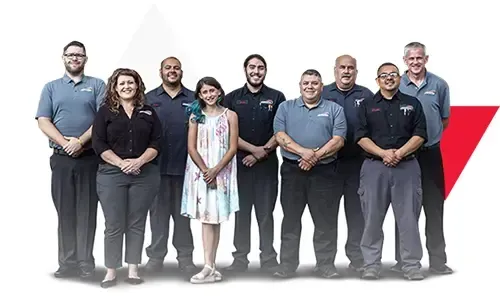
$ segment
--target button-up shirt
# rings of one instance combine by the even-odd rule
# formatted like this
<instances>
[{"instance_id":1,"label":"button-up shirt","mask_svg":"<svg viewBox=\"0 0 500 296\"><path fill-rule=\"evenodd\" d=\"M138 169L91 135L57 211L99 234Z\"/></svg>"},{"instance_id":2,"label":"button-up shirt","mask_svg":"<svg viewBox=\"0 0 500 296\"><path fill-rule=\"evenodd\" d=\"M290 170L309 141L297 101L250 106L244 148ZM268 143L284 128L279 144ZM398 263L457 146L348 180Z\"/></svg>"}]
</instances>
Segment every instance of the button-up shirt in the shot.
<instances>
[{"instance_id":1,"label":"button-up shirt","mask_svg":"<svg viewBox=\"0 0 500 296\"><path fill-rule=\"evenodd\" d=\"M151 105L156 112L161 122L162 128L162 141L161 139L162 152L159 157L160 170L162 175L184 175L187 156L187 144L188 116L186 110L195 99L194 92L182 86L181 91L172 98L165 90L161 84L160 86L150 91L146 95L146 102Z\"/></svg>"}]
</instances>

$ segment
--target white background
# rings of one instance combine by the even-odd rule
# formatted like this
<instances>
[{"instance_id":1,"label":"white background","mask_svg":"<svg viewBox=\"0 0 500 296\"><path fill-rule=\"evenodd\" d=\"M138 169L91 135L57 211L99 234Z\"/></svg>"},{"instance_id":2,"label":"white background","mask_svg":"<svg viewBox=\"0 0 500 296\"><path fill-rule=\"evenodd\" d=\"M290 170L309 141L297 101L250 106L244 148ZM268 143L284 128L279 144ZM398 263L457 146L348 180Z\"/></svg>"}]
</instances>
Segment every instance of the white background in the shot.
<instances>
[{"instance_id":1,"label":"white background","mask_svg":"<svg viewBox=\"0 0 500 296\"><path fill-rule=\"evenodd\" d=\"M157 1L137 1L14 1L3 4L0 14L2 44L0 48L2 97L2 181L1 250L3 254L1 272L2 286L16 290L4 294L45 291L52 295L104 293L98 285L54 279L51 273L57 269L57 221L50 194L49 147L34 119L40 93L44 84L63 75L62 47L73 39L86 44L89 59L85 73L106 80L116 67L130 67L140 71L149 90L159 85L158 69L161 59L174 54L181 59L185 73L184 83L192 89L198 79L207 75L217 77L227 92L244 84L243 60L249 53L261 53L268 61L267 85L283 90L288 99L299 95L298 80L305 68L318 68L327 83L333 81L333 62L338 55L348 53L358 58L358 82L376 92L375 77L377 66L386 61L395 62L404 70L402 58L404 45L411 41L420 41L427 45L430 56L429 69L447 80L450 86L452 105L499 105L499 98L493 90L498 78L498 29L500 25L493 1L454 2L442 1L300 1ZM277 283L262 277L230 277L227 283L198 287L173 275L152 279L138 288L123 284L105 293L183 293L201 293L211 295L244 291L249 285L252 293L265 293L272 287L284 292L308 293L313 292L381 295L392 293L416 294L475 291L479 288L492 288L496 279L496 265L499 199L497 195L498 173L499 121L496 115L446 202L445 227L449 264L457 272L451 276L431 277L422 282L410 283L396 277L377 282L364 282L355 277L333 281L305 277ZM304 214L301 250L301 269L306 271L314 265L311 218L307 209ZM218 258L220 266L231 262L233 221L223 226ZM386 235L383 261L393 264L394 244L393 216L390 210L384 227ZM339 249L337 260L340 271L344 273L347 262L344 252L346 230L344 213L342 208L339 217ZM103 266L103 240L104 222L100 211L95 247L96 264ZM200 225L193 221L196 264L203 263ZM278 251L282 212L278 201L276 208L275 246ZM258 232L254 221L251 261L258 263ZM176 253L170 244L167 259L171 265L175 260ZM427 254L421 262L427 267ZM149 243L149 225L145 245Z\"/></svg>"}]
</instances>

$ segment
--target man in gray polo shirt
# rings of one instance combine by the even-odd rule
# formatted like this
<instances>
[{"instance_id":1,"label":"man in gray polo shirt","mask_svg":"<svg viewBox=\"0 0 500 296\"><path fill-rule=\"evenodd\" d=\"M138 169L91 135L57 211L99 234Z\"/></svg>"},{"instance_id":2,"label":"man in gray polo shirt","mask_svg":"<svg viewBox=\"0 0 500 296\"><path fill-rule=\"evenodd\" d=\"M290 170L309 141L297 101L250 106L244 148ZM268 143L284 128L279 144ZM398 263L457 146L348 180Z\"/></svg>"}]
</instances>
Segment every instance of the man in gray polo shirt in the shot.
<instances>
[{"instance_id":1,"label":"man in gray polo shirt","mask_svg":"<svg viewBox=\"0 0 500 296\"><path fill-rule=\"evenodd\" d=\"M448 126L450 113L450 101L449 86L445 80L427 70L425 66L428 60L425 44L417 42L411 42L405 46L403 59L408 68L402 76L400 88L401 92L414 96L421 102L426 119L428 141L417 155L422 170L423 207L426 219L426 244L429 255L429 269L432 273L441 274L450 274L454 271L446 265L447 258L445 250L445 243L443 227L443 215L445 195L445 189L444 172L440 147L440 143L443 131ZM396 234L396 259L398 263L390 268L394 271L400 272L401 268L399 249L399 238Z\"/></svg>"},{"instance_id":2,"label":"man in gray polo shirt","mask_svg":"<svg viewBox=\"0 0 500 296\"><path fill-rule=\"evenodd\" d=\"M98 163L98 159L91 146L91 128L95 115L104 96L106 86L103 80L89 76L84 75L84 70L87 59L85 46L81 42L73 41L64 47L62 59L66 70L64 75L60 78L47 83L42 90L36 117L40 129L49 139L49 147L53 149L53 154L50 158L50 165L52 172L52 197L58 216L58 254L59 268L53 275L59 278L79 275L82 279L92 277L95 266L93 254L93 249L96 226L97 207L98 201L96 190L96 174Z\"/></svg>"},{"instance_id":3,"label":"man in gray polo shirt","mask_svg":"<svg viewBox=\"0 0 500 296\"><path fill-rule=\"evenodd\" d=\"M335 191L341 189L331 181L337 178L336 159L336 152L343 147L347 130L346 121L343 108L336 103L322 99L321 94L323 87L322 79L320 73L315 70L306 70L301 76L300 85L301 97L281 103L275 116L274 123L274 132L281 149L283 160L281 168L281 203L284 216L282 221L280 263L273 275L277 277L285 278L294 274L299 264L299 251L301 231L301 218L306 205L308 205L315 227L313 241L317 263L315 269L317 275L326 278L333 278L339 276L334 264L337 235L337 219L334 213L338 212L341 194Z\"/></svg>"}]
</instances>

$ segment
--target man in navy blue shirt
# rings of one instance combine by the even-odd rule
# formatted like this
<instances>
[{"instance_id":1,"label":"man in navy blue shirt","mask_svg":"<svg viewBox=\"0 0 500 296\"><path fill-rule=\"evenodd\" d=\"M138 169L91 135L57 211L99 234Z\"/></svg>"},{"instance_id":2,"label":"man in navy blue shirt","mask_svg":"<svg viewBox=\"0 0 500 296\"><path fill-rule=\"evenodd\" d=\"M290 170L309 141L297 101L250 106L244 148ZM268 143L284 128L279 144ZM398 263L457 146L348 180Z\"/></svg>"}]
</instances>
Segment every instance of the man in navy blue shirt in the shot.
<instances>
[{"instance_id":1,"label":"man in navy blue shirt","mask_svg":"<svg viewBox=\"0 0 500 296\"><path fill-rule=\"evenodd\" d=\"M340 190L334 192L340 196L333 197L336 201L340 201L342 194L344 197L344 209L347 222L348 232L347 242L345 246L345 252L350 261L349 268L359 271L363 264L363 258L360 247L360 243L363 232L364 224L364 220L358 193L359 181L359 174L364 158L362 149L354 141L355 126L358 121L357 113L361 102L365 100L371 100L374 94L366 87L356 84L356 80L358 71L356 59L348 55L343 55L336 58L334 70L335 81L323 88L322 97L326 100L330 100L342 106L345 113L347 124L347 137L343 148L338 152L337 159L338 172L336 180L332 180ZM338 216L338 211L334 211L333 215Z\"/></svg>"},{"instance_id":2,"label":"man in navy blue shirt","mask_svg":"<svg viewBox=\"0 0 500 296\"><path fill-rule=\"evenodd\" d=\"M194 101L194 93L181 83L183 74L181 62L176 57L168 57L162 61L159 73L163 83L146 94L147 103L154 108L162 124L163 135L161 144L162 150L159 156L159 162L161 177L160 193L155 199L150 210L150 223L152 235L151 244L145 249L149 260L145 267L147 271L158 271L162 269L167 250L169 231L170 217L174 219L173 245L177 251L177 258L180 270L190 274L196 270L192 256L194 248L189 219L180 215L182 194L187 153L187 127L188 117L185 109Z\"/></svg>"}]
</instances>

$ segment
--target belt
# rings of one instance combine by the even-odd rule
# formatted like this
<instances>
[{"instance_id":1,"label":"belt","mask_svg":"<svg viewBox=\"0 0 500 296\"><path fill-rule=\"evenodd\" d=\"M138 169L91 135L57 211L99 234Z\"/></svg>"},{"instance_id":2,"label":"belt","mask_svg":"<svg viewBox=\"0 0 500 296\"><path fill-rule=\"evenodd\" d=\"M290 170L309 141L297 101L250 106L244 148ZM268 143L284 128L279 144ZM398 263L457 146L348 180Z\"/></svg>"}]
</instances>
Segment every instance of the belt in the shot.
<instances>
[{"instance_id":1,"label":"belt","mask_svg":"<svg viewBox=\"0 0 500 296\"><path fill-rule=\"evenodd\" d=\"M95 155L95 153L93 149L89 149L85 150L79 155L75 157L70 155L63 150L61 149L56 149L54 148L53 150L54 154L71 157L76 158L82 157L85 156Z\"/></svg>"},{"instance_id":2,"label":"belt","mask_svg":"<svg viewBox=\"0 0 500 296\"><path fill-rule=\"evenodd\" d=\"M287 157L282 157L283 161L284 162L292 164L298 165L299 161L298 160L294 160L286 158ZM336 163L335 161L331 161L333 162L325 163L317 163L316 166L317 168L317 166L332 165Z\"/></svg>"},{"instance_id":3,"label":"belt","mask_svg":"<svg viewBox=\"0 0 500 296\"><path fill-rule=\"evenodd\" d=\"M412 160L416 158L415 154L412 154L407 156L402 159L401 159L400 163L401 162ZM383 160L383 159L377 156L368 156L365 158L372 160L384 161Z\"/></svg>"},{"instance_id":4,"label":"belt","mask_svg":"<svg viewBox=\"0 0 500 296\"><path fill-rule=\"evenodd\" d=\"M432 150L438 148L440 148L440 142L439 142L435 144L427 147L422 147L421 146L420 151L425 151Z\"/></svg>"}]
</instances>

